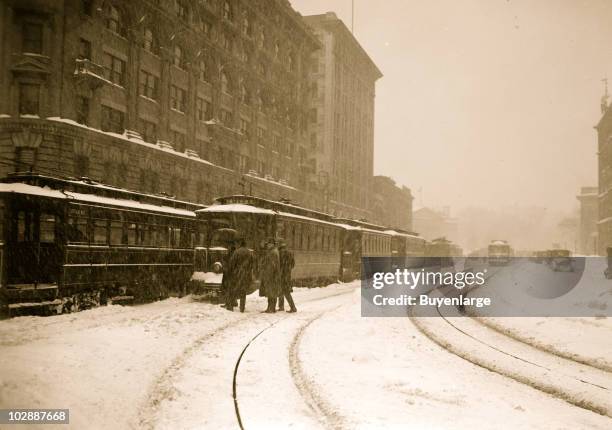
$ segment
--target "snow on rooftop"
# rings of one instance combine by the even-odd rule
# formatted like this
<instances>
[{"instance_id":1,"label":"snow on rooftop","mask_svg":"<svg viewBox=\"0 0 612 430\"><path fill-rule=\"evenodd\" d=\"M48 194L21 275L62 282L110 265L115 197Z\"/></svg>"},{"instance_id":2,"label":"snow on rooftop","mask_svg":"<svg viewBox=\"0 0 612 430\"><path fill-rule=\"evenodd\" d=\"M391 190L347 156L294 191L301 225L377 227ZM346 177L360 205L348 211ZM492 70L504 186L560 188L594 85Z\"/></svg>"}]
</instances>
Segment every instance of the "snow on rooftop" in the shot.
<instances>
[{"instance_id":1,"label":"snow on rooftop","mask_svg":"<svg viewBox=\"0 0 612 430\"><path fill-rule=\"evenodd\" d=\"M195 217L195 212L188 210L166 206L162 206L137 202L132 200L111 198L89 194L85 194L68 191L63 191L55 190L45 187L41 187L20 183L0 183L0 193L15 193L62 199L73 199L78 201L130 208L188 217Z\"/></svg>"},{"instance_id":2,"label":"snow on rooftop","mask_svg":"<svg viewBox=\"0 0 612 430\"><path fill-rule=\"evenodd\" d=\"M66 191L65 194L70 197L72 197L77 200L86 202L125 207L135 209L158 212L188 217L195 217L195 212L188 210L165 206L160 206L151 204L141 203L136 201L124 199L117 199L94 195L92 194L85 194Z\"/></svg>"},{"instance_id":3,"label":"snow on rooftop","mask_svg":"<svg viewBox=\"0 0 612 430\"><path fill-rule=\"evenodd\" d=\"M57 190L55 190L45 187L39 187L21 183L0 183L0 192L5 193L15 193L33 195L53 198L66 199L67 197L65 194Z\"/></svg>"},{"instance_id":4,"label":"snow on rooftop","mask_svg":"<svg viewBox=\"0 0 612 430\"><path fill-rule=\"evenodd\" d=\"M103 134L130 142L145 146L150 148L169 153L188 159L227 170L232 170L221 166L216 165L207 160L201 158L197 158L192 155L191 156L187 154L173 150L165 149L153 143L150 143L136 137L128 137L125 133L123 134L102 131L98 129L84 125L70 119L58 117L48 117L47 120L71 125L90 130L94 132Z\"/></svg>"},{"instance_id":5,"label":"snow on rooftop","mask_svg":"<svg viewBox=\"0 0 612 430\"><path fill-rule=\"evenodd\" d=\"M222 212L227 213L231 212L248 213L255 213L272 215L277 213L271 210L260 208L254 206L243 204L229 204L225 205L213 205L204 209L201 209L195 212L208 212L217 213Z\"/></svg>"}]
</instances>

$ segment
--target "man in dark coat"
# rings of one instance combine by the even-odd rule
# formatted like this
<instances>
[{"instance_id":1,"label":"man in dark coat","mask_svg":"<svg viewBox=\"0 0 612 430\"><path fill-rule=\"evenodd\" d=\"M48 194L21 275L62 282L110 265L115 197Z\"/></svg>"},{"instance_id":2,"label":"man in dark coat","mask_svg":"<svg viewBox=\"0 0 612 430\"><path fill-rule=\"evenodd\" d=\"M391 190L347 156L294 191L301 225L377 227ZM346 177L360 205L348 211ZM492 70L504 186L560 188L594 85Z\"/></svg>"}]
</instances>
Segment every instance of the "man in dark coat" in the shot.
<instances>
[{"instance_id":1,"label":"man in dark coat","mask_svg":"<svg viewBox=\"0 0 612 430\"><path fill-rule=\"evenodd\" d=\"M222 306L229 310L236 306L236 296L233 290L233 285L232 278L233 274L229 266L229 262L235 250L233 242L228 248L228 254L225 260L223 270L223 275L221 285L221 289L225 298L225 302Z\"/></svg>"},{"instance_id":2,"label":"man in dark coat","mask_svg":"<svg viewBox=\"0 0 612 430\"><path fill-rule=\"evenodd\" d=\"M246 295L252 282L253 271L254 267L254 259L252 253L246 246L246 241L242 238L238 240L239 246L232 254L229 260L228 267L228 271L230 275L230 288L233 298L226 306L228 310L233 311L234 301L239 298L240 313L245 311Z\"/></svg>"},{"instance_id":3,"label":"man in dark coat","mask_svg":"<svg viewBox=\"0 0 612 430\"><path fill-rule=\"evenodd\" d=\"M290 307L289 312L293 313L297 311L291 294L292 290L291 279L291 273L295 263L294 257L292 252L288 250L285 243L281 241L279 248L279 254L281 278L281 294L278 298L278 306L280 311L284 310L284 299L286 299Z\"/></svg>"},{"instance_id":4,"label":"man in dark coat","mask_svg":"<svg viewBox=\"0 0 612 430\"><path fill-rule=\"evenodd\" d=\"M280 268L279 253L275 246L274 239L268 239L266 246L266 250L262 260L260 272L261 289L268 300L268 305L265 313L274 313L276 310L276 304L277 298L281 295Z\"/></svg>"}]
</instances>

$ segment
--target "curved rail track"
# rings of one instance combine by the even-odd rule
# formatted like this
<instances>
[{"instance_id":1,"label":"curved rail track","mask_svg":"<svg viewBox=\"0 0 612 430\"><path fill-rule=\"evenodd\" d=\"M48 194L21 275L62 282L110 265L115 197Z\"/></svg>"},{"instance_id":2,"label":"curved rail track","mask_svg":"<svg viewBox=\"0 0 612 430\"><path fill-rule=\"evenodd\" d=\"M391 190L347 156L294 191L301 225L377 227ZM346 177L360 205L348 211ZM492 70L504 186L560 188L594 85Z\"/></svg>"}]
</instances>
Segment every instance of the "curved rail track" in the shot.
<instances>
[{"instance_id":1,"label":"curved rail track","mask_svg":"<svg viewBox=\"0 0 612 430\"><path fill-rule=\"evenodd\" d=\"M442 310L436 306L435 313L424 314L422 307L416 307L411 310L410 320L428 338L446 350L474 364L559 398L571 404L612 418L612 372L563 356L510 336L485 324L475 317L462 315L458 310L446 308ZM435 290L428 294L435 294Z\"/></svg>"}]
</instances>

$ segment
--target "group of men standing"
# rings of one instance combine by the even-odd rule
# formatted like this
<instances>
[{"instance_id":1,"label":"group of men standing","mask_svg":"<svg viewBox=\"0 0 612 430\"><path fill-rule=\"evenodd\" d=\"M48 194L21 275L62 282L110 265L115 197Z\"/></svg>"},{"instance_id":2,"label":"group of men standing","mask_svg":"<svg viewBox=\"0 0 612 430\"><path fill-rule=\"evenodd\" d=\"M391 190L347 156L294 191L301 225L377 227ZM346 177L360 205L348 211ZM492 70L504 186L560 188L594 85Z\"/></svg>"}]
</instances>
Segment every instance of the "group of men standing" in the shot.
<instances>
[{"instance_id":1,"label":"group of men standing","mask_svg":"<svg viewBox=\"0 0 612 430\"><path fill-rule=\"evenodd\" d=\"M259 295L267 297L268 305L265 313L275 313L278 305L278 310L284 310L284 298L288 303L290 308L288 312L297 312L291 293L292 289L291 282L291 273L295 263L293 254L288 250L284 241L280 240L278 246L274 238L269 238L266 242L259 269L260 281ZM247 248L245 239L240 238L238 242L238 248L232 252L223 276L223 287L225 295L225 309L232 311L238 300L241 313L245 311L246 297L252 283L257 264L252 252Z\"/></svg>"}]
</instances>

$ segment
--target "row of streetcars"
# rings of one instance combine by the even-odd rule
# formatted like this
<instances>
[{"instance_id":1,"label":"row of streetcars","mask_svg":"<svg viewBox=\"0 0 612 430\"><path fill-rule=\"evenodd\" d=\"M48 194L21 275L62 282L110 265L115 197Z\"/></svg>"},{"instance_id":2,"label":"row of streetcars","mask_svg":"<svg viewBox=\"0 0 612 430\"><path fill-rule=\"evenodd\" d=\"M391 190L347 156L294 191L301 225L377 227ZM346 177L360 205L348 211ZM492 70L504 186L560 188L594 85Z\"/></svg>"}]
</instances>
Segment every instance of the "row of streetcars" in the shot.
<instances>
[{"instance_id":1,"label":"row of streetcars","mask_svg":"<svg viewBox=\"0 0 612 430\"><path fill-rule=\"evenodd\" d=\"M361 257L399 257L414 268L422 264L425 257L447 257L461 253L457 246L443 239L429 242L415 234L360 221L343 219L288 203L241 195L219 198L214 205L208 207L178 200L165 196L144 194L99 184L92 181L57 178L30 173L12 175L0 181L0 305L11 314L30 313L48 314L74 311L112 302L143 302L185 293L194 273L222 272L231 245L222 232L238 231L259 260L266 238L282 238L294 254L296 262L292 275L296 284L311 285L340 280L349 281L361 277ZM219 276L205 286L212 290L219 288Z\"/></svg>"}]
</instances>

